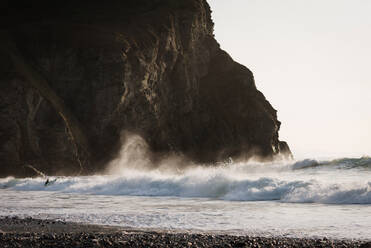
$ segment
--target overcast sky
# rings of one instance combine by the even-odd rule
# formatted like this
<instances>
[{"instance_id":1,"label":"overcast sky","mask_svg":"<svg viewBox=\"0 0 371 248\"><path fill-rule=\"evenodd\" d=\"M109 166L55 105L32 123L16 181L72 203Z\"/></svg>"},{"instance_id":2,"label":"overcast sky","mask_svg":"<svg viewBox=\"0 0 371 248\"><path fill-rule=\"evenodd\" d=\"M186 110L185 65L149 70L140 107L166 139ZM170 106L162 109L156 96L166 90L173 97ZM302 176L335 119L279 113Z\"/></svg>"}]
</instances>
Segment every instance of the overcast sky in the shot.
<instances>
[{"instance_id":1,"label":"overcast sky","mask_svg":"<svg viewBox=\"0 0 371 248\"><path fill-rule=\"evenodd\" d=\"M335 157L371 155L371 1L366 0L209 0L213 13L216 38L224 49L238 62L250 68L254 73L257 86L277 110L279 119L282 123L280 138L287 141L297 158L314 157Z\"/></svg>"}]
</instances>

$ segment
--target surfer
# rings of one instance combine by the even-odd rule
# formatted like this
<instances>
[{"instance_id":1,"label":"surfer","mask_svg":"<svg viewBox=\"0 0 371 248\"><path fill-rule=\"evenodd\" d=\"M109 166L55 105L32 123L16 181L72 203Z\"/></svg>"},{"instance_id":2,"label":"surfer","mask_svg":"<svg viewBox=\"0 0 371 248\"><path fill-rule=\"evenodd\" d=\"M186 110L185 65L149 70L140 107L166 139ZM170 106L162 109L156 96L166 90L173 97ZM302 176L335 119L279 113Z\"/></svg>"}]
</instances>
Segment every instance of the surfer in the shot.
<instances>
[{"instance_id":1,"label":"surfer","mask_svg":"<svg viewBox=\"0 0 371 248\"><path fill-rule=\"evenodd\" d=\"M44 184L45 187L53 184L57 181L58 178L57 178L50 180L49 179L48 177Z\"/></svg>"},{"instance_id":2,"label":"surfer","mask_svg":"<svg viewBox=\"0 0 371 248\"><path fill-rule=\"evenodd\" d=\"M34 166L28 164L24 166L27 167L31 169L41 176L45 178L46 178L46 180L44 184L45 187L56 182L57 180L57 178L56 178L53 180L49 180L49 179L46 174L35 168Z\"/></svg>"}]
</instances>

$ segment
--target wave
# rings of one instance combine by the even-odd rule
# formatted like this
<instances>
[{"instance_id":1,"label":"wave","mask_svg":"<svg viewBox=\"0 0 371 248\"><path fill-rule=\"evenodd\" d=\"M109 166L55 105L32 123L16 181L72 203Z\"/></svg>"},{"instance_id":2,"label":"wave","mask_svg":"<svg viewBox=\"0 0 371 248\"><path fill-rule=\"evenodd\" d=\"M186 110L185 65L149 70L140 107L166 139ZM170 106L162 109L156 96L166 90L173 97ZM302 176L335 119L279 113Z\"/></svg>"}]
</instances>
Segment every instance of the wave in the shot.
<instances>
[{"instance_id":1,"label":"wave","mask_svg":"<svg viewBox=\"0 0 371 248\"><path fill-rule=\"evenodd\" d=\"M338 169L371 169L371 158L366 156L365 157L357 158L344 158L325 161L321 161L312 159L307 159L295 162L292 166L292 169L296 170L299 169L304 169L320 167L332 167Z\"/></svg>"},{"instance_id":2,"label":"wave","mask_svg":"<svg viewBox=\"0 0 371 248\"><path fill-rule=\"evenodd\" d=\"M30 178L18 179L12 178L0 179L0 188L7 190L32 191L46 191L68 193L106 195L143 196L168 197L197 197L235 201L277 201L291 203L315 203L338 204L371 204L371 175L369 171L348 173L347 171L333 172L326 172L316 171L315 174L308 173L307 168L314 168L335 165L335 160L326 163L308 160L274 167L273 163L265 167L260 164L234 164L228 167L224 166L213 168L206 168L198 167L177 173L164 173L156 170L144 171L126 170L122 175L118 176L60 177L52 184L44 187L45 179L41 178ZM352 161L352 166L369 166L370 158ZM335 166L348 166L349 159L343 159L337 161Z\"/></svg>"}]
</instances>

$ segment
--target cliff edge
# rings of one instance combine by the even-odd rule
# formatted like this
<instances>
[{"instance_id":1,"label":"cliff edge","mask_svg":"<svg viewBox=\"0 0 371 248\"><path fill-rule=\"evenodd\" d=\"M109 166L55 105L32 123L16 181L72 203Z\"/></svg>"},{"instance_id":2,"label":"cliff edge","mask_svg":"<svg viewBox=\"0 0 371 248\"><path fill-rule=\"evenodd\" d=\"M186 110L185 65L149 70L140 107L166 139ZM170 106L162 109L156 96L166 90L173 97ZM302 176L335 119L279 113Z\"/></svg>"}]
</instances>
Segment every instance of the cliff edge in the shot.
<instances>
[{"instance_id":1,"label":"cliff edge","mask_svg":"<svg viewBox=\"0 0 371 248\"><path fill-rule=\"evenodd\" d=\"M153 154L180 153L196 162L213 162L227 158L248 158L255 154L264 159L271 159L277 155L291 155L288 145L278 139L280 123L277 119L276 111L256 87L252 72L247 68L235 62L219 45L214 38L210 7L205 0L114 0L105 2L93 0L86 3L79 1L50 2L34 1L28 5L20 6L11 1L5 3L8 9L0 19L0 165L0 176L12 175L23 176L33 173L24 165L30 165L49 174L61 174L88 173L100 170L119 151L121 131L128 131L141 135L148 144Z\"/></svg>"}]
</instances>

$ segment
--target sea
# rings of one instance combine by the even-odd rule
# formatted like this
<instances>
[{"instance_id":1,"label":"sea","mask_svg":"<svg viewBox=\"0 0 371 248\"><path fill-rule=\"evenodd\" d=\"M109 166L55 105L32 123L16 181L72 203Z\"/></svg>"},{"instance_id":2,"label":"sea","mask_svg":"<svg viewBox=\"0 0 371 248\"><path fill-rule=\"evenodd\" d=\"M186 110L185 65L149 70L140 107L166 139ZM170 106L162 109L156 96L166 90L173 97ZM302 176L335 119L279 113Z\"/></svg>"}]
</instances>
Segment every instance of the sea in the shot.
<instances>
[{"instance_id":1,"label":"sea","mask_svg":"<svg viewBox=\"0 0 371 248\"><path fill-rule=\"evenodd\" d=\"M345 158L325 160L309 159L294 161L278 161L266 163L254 162L237 162L229 161L212 165L195 165L177 169L161 168L132 168L128 166L104 175L65 177L49 177L49 184L45 186L46 178L17 178L9 177L0 179L0 217L7 216L30 217L44 219L52 219L93 224L174 231L225 233L237 235L298 237L323 237L339 239L352 239L371 240L371 157Z\"/></svg>"}]
</instances>

